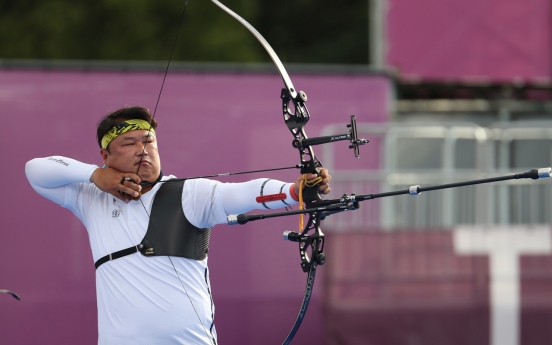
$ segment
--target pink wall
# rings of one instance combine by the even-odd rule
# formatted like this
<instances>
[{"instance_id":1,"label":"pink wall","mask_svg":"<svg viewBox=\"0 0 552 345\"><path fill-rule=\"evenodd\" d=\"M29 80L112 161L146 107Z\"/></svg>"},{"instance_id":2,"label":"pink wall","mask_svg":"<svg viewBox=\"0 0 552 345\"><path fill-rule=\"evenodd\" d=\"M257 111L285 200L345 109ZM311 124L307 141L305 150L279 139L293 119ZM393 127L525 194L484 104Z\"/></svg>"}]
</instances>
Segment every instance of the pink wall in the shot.
<instances>
[{"instance_id":1,"label":"pink wall","mask_svg":"<svg viewBox=\"0 0 552 345\"><path fill-rule=\"evenodd\" d=\"M3 344L94 344L97 340L94 269L86 232L78 220L68 211L38 196L29 185L24 176L24 163L35 157L62 155L97 164L101 162L95 138L95 123L106 113L126 105L144 105L153 110L162 79L161 73L0 70L0 106L3 122L2 148L3 196L1 203L0 258L0 289L11 289L23 297L19 302L4 294L0 295L0 336ZM279 96L282 83L277 74L215 73L169 73L157 112L159 144L164 172L182 177L242 170L295 165L299 155L291 146L292 137L283 123ZM219 338L222 344L245 344L278 343L284 339L296 318L304 290L305 277L300 268L297 244L281 241L282 231L296 228L297 218L253 222L245 226L217 226L213 231L209 259ZM310 137L319 135L324 125L348 122L349 115L356 114L359 122L387 121L390 82L384 77L361 75L296 75L291 76L297 88L307 91L312 118L306 130ZM322 281L325 270L322 266L315 285L313 301L297 337L297 343L321 343L324 315L320 301L323 295ZM233 181L268 176L285 180L295 180L296 171L224 179ZM375 159L368 159L354 163L374 168ZM339 147L354 160L345 143ZM365 147L362 154L369 156L372 149Z\"/></svg>"},{"instance_id":2,"label":"pink wall","mask_svg":"<svg viewBox=\"0 0 552 345\"><path fill-rule=\"evenodd\" d=\"M425 0L388 0L387 35L388 44L387 63L397 68L402 75L411 78L436 79L465 79L486 80L510 82L514 80L537 81L544 79L550 82L552 75L552 2L545 0L522 1L518 0L480 0L476 1L454 0L445 1Z\"/></svg>"},{"instance_id":3,"label":"pink wall","mask_svg":"<svg viewBox=\"0 0 552 345\"><path fill-rule=\"evenodd\" d=\"M505 324L492 323L491 272L489 255L481 253L469 255L459 254L455 247L454 231L436 230L421 231L376 231L332 233L327 236L327 243L331 243L326 252L329 257L336 258L325 266L325 336L326 344L362 345L367 344L398 345L418 344L431 345L478 345L503 344L491 340L493 327L499 328ZM509 339L507 344L534 345L551 344L552 335L552 253L549 249L547 253L527 253L518 256L519 276L515 277L519 284L520 306L515 312L518 316L517 322L505 326L519 329L517 339ZM509 277L502 270L497 284L503 284L507 290ZM506 241L495 244L503 250L509 251L509 245ZM511 301L499 307L502 313L508 313ZM535 228L527 227L527 239ZM517 231L510 228L509 232Z\"/></svg>"}]
</instances>

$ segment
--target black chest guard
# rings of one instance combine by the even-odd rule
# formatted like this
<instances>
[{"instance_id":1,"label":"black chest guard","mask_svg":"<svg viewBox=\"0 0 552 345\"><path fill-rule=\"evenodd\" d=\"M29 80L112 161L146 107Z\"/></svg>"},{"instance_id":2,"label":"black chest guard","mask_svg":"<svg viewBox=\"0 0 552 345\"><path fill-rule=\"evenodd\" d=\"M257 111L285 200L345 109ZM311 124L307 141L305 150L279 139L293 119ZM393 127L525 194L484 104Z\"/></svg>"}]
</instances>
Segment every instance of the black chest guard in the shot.
<instances>
[{"instance_id":1,"label":"black chest guard","mask_svg":"<svg viewBox=\"0 0 552 345\"><path fill-rule=\"evenodd\" d=\"M203 260L207 256L211 228L201 229L194 226L188 221L183 212L182 205L182 196L184 181L163 183L154 198L147 232L139 247L141 255L148 256L176 256L198 260Z\"/></svg>"}]
</instances>

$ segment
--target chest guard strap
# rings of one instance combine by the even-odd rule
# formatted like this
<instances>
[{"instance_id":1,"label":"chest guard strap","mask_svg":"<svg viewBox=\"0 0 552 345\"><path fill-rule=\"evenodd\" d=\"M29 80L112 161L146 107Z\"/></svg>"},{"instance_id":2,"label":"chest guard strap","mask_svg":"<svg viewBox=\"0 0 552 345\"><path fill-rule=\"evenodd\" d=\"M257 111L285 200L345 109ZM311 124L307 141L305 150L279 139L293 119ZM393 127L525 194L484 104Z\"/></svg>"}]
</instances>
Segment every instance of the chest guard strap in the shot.
<instances>
[{"instance_id":1,"label":"chest guard strap","mask_svg":"<svg viewBox=\"0 0 552 345\"><path fill-rule=\"evenodd\" d=\"M183 212L182 205L182 196L184 181L163 183L154 197L147 233L139 246L141 254L145 256L176 256L198 260L203 260L207 256L211 228L201 229L194 226L188 221Z\"/></svg>"}]
</instances>

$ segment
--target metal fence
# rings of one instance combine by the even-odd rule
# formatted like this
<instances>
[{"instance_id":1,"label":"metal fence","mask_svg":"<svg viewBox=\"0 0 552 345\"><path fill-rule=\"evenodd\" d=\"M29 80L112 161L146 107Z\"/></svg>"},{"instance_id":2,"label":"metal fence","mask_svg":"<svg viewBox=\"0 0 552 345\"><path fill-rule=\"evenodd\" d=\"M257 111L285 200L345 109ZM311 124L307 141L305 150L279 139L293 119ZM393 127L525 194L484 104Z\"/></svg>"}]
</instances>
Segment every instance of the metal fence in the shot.
<instances>
[{"instance_id":1,"label":"metal fence","mask_svg":"<svg viewBox=\"0 0 552 345\"><path fill-rule=\"evenodd\" d=\"M361 161L352 163L344 157L343 148L336 145L323 145L321 160L332 171L332 193L335 198L343 193L370 194L406 189L412 185L426 186L507 175L552 165L552 121L540 122L513 122L495 123L488 127L482 127L472 123L438 123L358 124L359 137L371 140L367 146L362 147ZM421 228L444 229L460 224L552 224L552 180L516 180L423 193L418 196L404 195L362 202L359 210L333 215L326 220L325 228L334 231L357 229L382 229ZM325 127L322 136L343 133L342 126L332 126Z\"/></svg>"}]
</instances>

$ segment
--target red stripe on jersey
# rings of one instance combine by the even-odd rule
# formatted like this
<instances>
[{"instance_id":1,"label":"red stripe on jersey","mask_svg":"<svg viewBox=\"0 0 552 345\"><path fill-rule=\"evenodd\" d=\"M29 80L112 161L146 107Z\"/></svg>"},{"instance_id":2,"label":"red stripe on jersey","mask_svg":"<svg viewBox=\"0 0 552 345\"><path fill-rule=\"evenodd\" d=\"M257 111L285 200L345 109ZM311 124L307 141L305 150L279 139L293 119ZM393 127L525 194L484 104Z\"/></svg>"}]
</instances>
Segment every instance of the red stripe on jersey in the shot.
<instances>
[{"instance_id":1,"label":"red stripe on jersey","mask_svg":"<svg viewBox=\"0 0 552 345\"><path fill-rule=\"evenodd\" d=\"M286 193L280 193L276 194L268 195L264 196L260 196L256 197L256 201L259 203L269 202L270 201L285 200L287 197Z\"/></svg>"}]
</instances>

